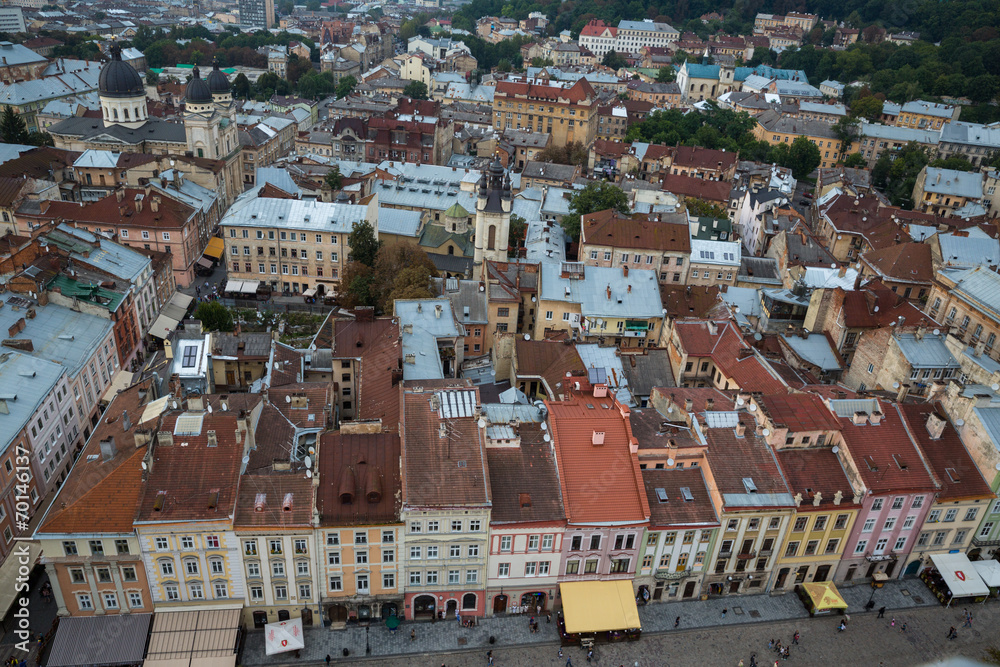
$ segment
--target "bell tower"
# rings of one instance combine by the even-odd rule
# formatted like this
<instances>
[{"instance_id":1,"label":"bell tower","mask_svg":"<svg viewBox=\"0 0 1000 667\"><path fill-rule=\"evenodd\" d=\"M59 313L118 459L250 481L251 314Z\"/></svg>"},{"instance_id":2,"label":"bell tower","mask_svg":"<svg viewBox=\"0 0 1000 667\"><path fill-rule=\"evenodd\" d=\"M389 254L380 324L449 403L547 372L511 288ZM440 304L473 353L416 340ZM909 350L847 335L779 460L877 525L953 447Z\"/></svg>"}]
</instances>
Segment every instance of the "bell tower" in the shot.
<instances>
[{"instance_id":1,"label":"bell tower","mask_svg":"<svg viewBox=\"0 0 1000 667\"><path fill-rule=\"evenodd\" d=\"M509 228L512 206L511 182L498 158L495 158L488 171L483 172L479 185L476 213L475 246L474 263L479 266L485 261L507 261L507 251L509 240Z\"/></svg>"}]
</instances>

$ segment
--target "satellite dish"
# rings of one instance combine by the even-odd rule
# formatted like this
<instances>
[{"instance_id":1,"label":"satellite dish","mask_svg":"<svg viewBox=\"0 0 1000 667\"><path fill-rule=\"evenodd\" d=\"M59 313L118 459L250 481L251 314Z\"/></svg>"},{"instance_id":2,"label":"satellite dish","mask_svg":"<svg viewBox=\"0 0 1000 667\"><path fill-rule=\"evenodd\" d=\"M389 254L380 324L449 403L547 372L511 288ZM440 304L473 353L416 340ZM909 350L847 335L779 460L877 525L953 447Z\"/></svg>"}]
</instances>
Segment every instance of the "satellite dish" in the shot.
<instances>
[{"instance_id":1,"label":"satellite dish","mask_svg":"<svg viewBox=\"0 0 1000 667\"><path fill-rule=\"evenodd\" d=\"M210 403L207 407L207 410L210 414L214 411Z\"/></svg>"},{"instance_id":2,"label":"satellite dish","mask_svg":"<svg viewBox=\"0 0 1000 667\"><path fill-rule=\"evenodd\" d=\"M172 409L176 410L178 408L178 404L177 401L173 401L172 404Z\"/></svg>"},{"instance_id":3,"label":"satellite dish","mask_svg":"<svg viewBox=\"0 0 1000 667\"><path fill-rule=\"evenodd\" d=\"M991 389L994 391L1000 390L1000 384L995 383L991 385Z\"/></svg>"},{"instance_id":4,"label":"satellite dish","mask_svg":"<svg viewBox=\"0 0 1000 667\"><path fill-rule=\"evenodd\" d=\"M752 412L756 410L756 406L753 404L751 404L748 406L748 410Z\"/></svg>"},{"instance_id":5,"label":"satellite dish","mask_svg":"<svg viewBox=\"0 0 1000 667\"><path fill-rule=\"evenodd\" d=\"M743 405L745 402L743 398L737 398L736 403L736 405Z\"/></svg>"},{"instance_id":6,"label":"satellite dish","mask_svg":"<svg viewBox=\"0 0 1000 667\"><path fill-rule=\"evenodd\" d=\"M963 419L959 419L955 421L955 425L958 427L964 426L965 423Z\"/></svg>"},{"instance_id":7,"label":"satellite dish","mask_svg":"<svg viewBox=\"0 0 1000 667\"><path fill-rule=\"evenodd\" d=\"M536 298L537 297L533 296L532 295L531 300L533 303L536 302Z\"/></svg>"},{"instance_id":8,"label":"satellite dish","mask_svg":"<svg viewBox=\"0 0 1000 667\"><path fill-rule=\"evenodd\" d=\"M525 333L524 336L524 340L526 341L530 341L530 334Z\"/></svg>"},{"instance_id":9,"label":"satellite dish","mask_svg":"<svg viewBox=\"0 0 1000 667\"><path fill-rule=\"evenodd\" d=\"M546 434L543 435L543 439L545 442L549 442L551 438L550 439L550 435L546 433Z\"/></svg>"},{"instance_id":10,"label":"satellite dish","mask_svg":"<svg viewBox=\"0 0 1000 667\"><path fill-rule=\"evenodd\" d=\"M312 477L312 471L310 470L306 470L306 477L307 479Z\"/></svg>"},{"instance_id":11,"label":"satellite dish","mask_svg":"<svg viewBox=\"0 0 1000 667\"><path fill-rule=\"evenodd\" d=\"M839 452L839 446L834 446L831 451L836 454L837 453Z\"/></svg>"},{"instance_id":12,"label":"satellite dish","mask_svg":"<svg viewBox=\"0 0 1000 667\"><path fill-rule=\"evenodd\" d=\"M836 263L832 263L830 268L835 268L837 267Z\"/></svg>"},{"instance_id":13,"label":"satellite dish","mask_svg":"<svg viewBox=\"0 0 1000 667\"><path fill-rule=\"evenodd\" d=\"M484 292L485 290L485 285L482 285L482 283L479 287L479 291Z\"/></svg>"},{"instance_id":14,"label":"satellite dish","mask_svg":"<svg viewBox=\"0 0 1000 667\"><path fill-rule=\"evenodd\" d=\"M304 463L307 468L311 468L312 466L312 462L311 457L307 456L304 459Z\"/></svg>"},{"instance_id":15,"label":"satellite dish","mask_svg":"<svg viewBox=\"0 0 1000 667\"><path fill-rule=\"evenodd\" d=\"M285 397L285 401L286 403L290 403L291 401L291 397L290 395L286 395Z\"/></svg>"},{"instance_id":16,"label":"satellite dish","mask_svg":"<svg viewBox=\"0 0 1000 667\"><path fill-rule=\"evenodd\" d=\"M147 470L148 469L148 465L146 461L142 461L141 464L141 466L143 470Z\"/></svg>"},{"instance_id":17,"label":"satellite dish","mask_svg":"<svg viewBox=\"0 0 1000 667\"><path fill-rule=\"evenodd\" d=\"M228 411L228 404L224 401L222 402L221 403L221 408L223 412Z\"/></svg>"},{"instance_id":18,"label":"satellite dish","mask_svg":"<svg viewBox=\"0 0 1000 667\"><path fill-rule=\"evenodd\" d=\"M670 458L668 458L666 463L667 463L668 466L673 466L675 462L674 459Z\"/></svg>"},{"instance_id":19,"label":"satellite dish","mask_svg":"<svg viewBox=\"0 0 1000 667\"><path fill-rule=\"evenodd\" d=\"M315 449L314 447L310 447L309 449L308 447L308 452L310 455L314 455L315 453Z\"/></svg>"},{"instance_id":20,"label":"satellite dish","mask_svg":"<svg viewBox=\"0 0 1000 667\"><path fill-rule=\"evenodd\" d=\"M740 308L737 304L737 306L734 306L734 311L735 313L739 313L740 312Z\"/></svg>"},{"instance_id":21,"label":"satellite dish","mask_svg":"<svg viewBox=\"0 0 1000 667\"><path fill-rule=\"evenodd\" d=\"M894 382L893 384L893 388L896 389L897 389L901 386L900 385L898 382Z\"/></svg>"},{"instance_id":22,"label":"satellite dish","mask_svg":"<svg viewBox=\"0 0 1000 667\"><path fill-rule=\"evenodd\" d=\"M995 470L996 468L999 472L1000 470L1000 463L997 463L995 466Z\"/></svg>"},{"instance_id":23,"label":"satellite dish","mask_svg":"<svg viewBox=\"0 0 1000 667\"><path fill-rule=\"evenodd\" d=\"M480 418L477 423L477 424L480 429L485 428L487 424L485 420L485 419Z\"/></svg>"},{"instance_id":24,"label":"satellite dish","mask_svg":"<svg viewBox=\"0 0 1000 667\"><path fill-rule=\"evenodd\" d=\"M546 431L548 427L547 428L547 423L543 422L540 425L541 430Z\"/></svg>"},{"instance_id":25,"label":"satellite dish","mask_svg":"<svg viewBox=\"0 0 1000 667\"><path fill-rule=\"evenodd\" d=\"M934 334L932 335L939 336L940 334L940 330L938 329L934 329L932 333Z\"/></svg>"},{"instance_id":26,"label":"satellite dish","mask_svg":"<svg viewBox=\"0 0 1000 667\"><path fill-rule=\"evenodd\" d=\"M759 333L755 333L754 336L754 340L757 341L761 341L762 339L762 335Z\"/></svg>"},{"instance_id":27,"label":"satellite dish","mask_svg":"<svg viewBox=\"0 0 1000 667\"><path fill-rule=\"evenodd\" d=\"M875 311L873 312L879 312L880 309L878 305L876 305L873 310Z\"/></svg>"},{"instance_id":28,"label":"satellite dish","mask_svg":"<svg viewBox=\"0 0 1000 667\"><path fill-rule=\"evenodd\" d=\"M770 433L769 429L765 429L762 429L762 435L766 437L770 435Z\"/></svg>"},{"instance_id":29,"label":"satellite dish","mask_svg":"<svg viewBox=\"0 0 1000 667\"><path fill-rule=\"evenodd\" d=\"M249 463L250 459L251 458L247 455L242 458L242 463L245 465Z\"/></svg>"}]
</instances>

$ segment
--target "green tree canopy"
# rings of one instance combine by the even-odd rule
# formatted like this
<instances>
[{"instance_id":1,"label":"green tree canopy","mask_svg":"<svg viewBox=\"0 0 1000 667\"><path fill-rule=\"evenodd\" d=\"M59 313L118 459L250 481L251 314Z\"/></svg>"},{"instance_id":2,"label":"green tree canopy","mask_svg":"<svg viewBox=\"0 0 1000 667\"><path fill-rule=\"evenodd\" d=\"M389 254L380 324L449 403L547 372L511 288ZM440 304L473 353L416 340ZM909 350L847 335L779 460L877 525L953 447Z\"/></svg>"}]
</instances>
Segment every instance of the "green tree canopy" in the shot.
<instances>
[{"instance_id":1,"label":"green tree canopy","mask_svg":"<svg viewBox=\"0 0 1000 667\"><path fill-rule=\"evenodd\" d=\"M789 150L789 162L788 166L793 170L793 176L797 179L803 179L821 164L821 154L819 149L814 143L804 136L799 136L793 141Z\"/></svg>"},{"instance_id":2,"label":"green tree canopy","mask_svg":"<svg viewBox=\"0 0 1000 667\"><path fill-rule=\"evenodd\" d=\"M609 67L617 71L627 65L627 61L623 55L613 50L609 50L602 59L602 65Z\"/></svg>"},{"instance_id":3,"label":"green tree canopy","mask_svg":"<svg viewBox=\"0 0 1000 667\"><path fill-rule=\"evenodd\" d=\"M657 82L662 83L670 83L676 80L676 72L673 67L663 67L658 70L656 78Z\"/></svg>"},{"instance_id":4,"label":"green tree canopy","mask_svg":"<svg viewBox=\"0 0 1000 667\"><path fill-rule=\"evenodd\" d=\"M381 243L376 237L374 226L366 220L355 225L349 236L350 261L355 261L370 267L374 266Z\"/></svg>"},{"instance_id":5,"label":"green tree canopy","mask_svg":"<svg viewBox=\"0 0 1000 667\"><path fill-rule=\"evenodd\" d=\"M334 191L340 190L342 187L342 177L338 166L334 166L327 174L324 180L326 184Z\"/></svg>"},{"instance_id":6,"label":"green tree canopy","mask_svg":"<svg viewBox=\"0 0 1000 667\"><path fill-rule=\"evenodd\" d=\"M857 99L851 104L850 112L852 116L859 118L863 118L870 121L877 119L882 114L884 102L877 97L871 95Z\"/></svg>"},{"instance_id":7,"label":"green tree canopy","mask_svg":"<svg viewBox=\"0 0 1000 667\"><path fill-rule=\"evenodd\" d=\"M233 96L240 99L248 99L252 94L252 85L249 80L243 72L239 72L234 79L232 85Z\"/></svg>"},{"instance_id":8,"label":"green tree canopy","mask_svg":"<svg viewBox=\"0 0 1000 667\"><path fill-rule=\"evenodd\" d=\"M194 319L201 321L203 329L209 331L232 331L234 326L232 314L228 308L218 301L207 301L199 304L194 313Z\"/></svg>"},{"instance_id":9,"label":"green tree canopy","mask_svg":"<svg viewBox=\"0 0 1000 667\"><path fill-rule=\"evenodd\" d=\"M614 209L623 214L629 214L628 197L619 187L606 181L591 182L582 190L576 191L571 197L569 207L569 213L563 217L561 225L565 233L575 241L579 239L581 228L581 217L590 213Z\"/></svg>"},{"instance_id":10,"label":"green tree canopy","mask_svg":"<svg viewBox=\"0 0 1000 667\"><path fill-rule=\"evenodd\" d=\"M353 91L357 84L356 78L352 76L344 76L337 85L334 93L336 98L339 99L346 97Z\"/></svg>"},{"instance_id":11,"label":"green tree canopy","mask_svg":"<svg viewBox=\"0 0 1000 667\"><path fill-rule=\"evenodd\" d=\"M413 80L403 90L403 95L414 99L424 100L428 100L428 88L425 82Z\"/></svg>"},{"instance_id":12,"label":"green tree canopy","mask_svg":"<svg viewBox=\"0 0 1000 667\"><path fill-rule=\"evenodd\" d=\"M866 166L867 162L864 156L860 153L852 153L845 159L843 163L845 167L852 168L863 168Z\"/></svg>"},{"instance_id":13,"label":"green tree canopy","mask_svg":"<svg viewBox=\"0 0 1000 667\"><path fill-rule=\"evenodd\" d=\"M29 134L25 122L14 110L11 106L6 105L0 118L0 139L3 143L14 144L28 144Z\"/></svg>"}]
</instances>

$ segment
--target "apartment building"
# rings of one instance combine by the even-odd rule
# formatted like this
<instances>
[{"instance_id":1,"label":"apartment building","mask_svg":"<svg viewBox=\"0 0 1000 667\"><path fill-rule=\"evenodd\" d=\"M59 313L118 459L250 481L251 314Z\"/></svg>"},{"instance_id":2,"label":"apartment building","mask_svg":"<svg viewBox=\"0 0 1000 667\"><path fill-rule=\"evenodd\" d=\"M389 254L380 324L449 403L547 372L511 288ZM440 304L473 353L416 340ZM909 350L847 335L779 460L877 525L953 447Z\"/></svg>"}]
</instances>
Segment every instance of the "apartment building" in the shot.
<instances>
[{"instance_id":1,"label":"apartment building","mask_svg":"<svg viewBox=\"0 0 1000 667\"><path fill-rule=\"evenodd\" d=\"M615 50L627 53L637 53L643 46L662 47L669 46L680 38L680 33L674 28L668 24L660 22L655 22L649 19L639 21L629 20L621 20L617 26L616 43Z\"/></svg>"},{"instance_id":2,"label":"apartment building","mask_svg":"<svg viewBox=\"0 0 1000 667\"><path fill-rule=\"evenodd\" d=\"M983 265L968 269L945 269L937 272L927 300L929 316L948 327L958 327L954 335L989 357L995 359L997 338L1000 334L1000 303L997 298L1000 288L1000 276Z\"/></svg>"},{"instance_id":3,"label":"apartment building","mask_svg":"<svg viewBox=\"0 0 1000 667\"><path fill-rule=\"evenodd\" d=\"M341 430L328 433L321 438L320 489L318 496L319 529L316 547L321 555L317 563L323 575L321 581L324 616L333 628L350 621L366 621L404 614L403 592L406 587L403 577L405 554L404 532L401 520L400 438L398 434L373 431L369 422L341 423Z\"/></svg>"},{"instance_id":4,"label":"apartment building","mask_svg":"<svg viewBox=\"0 0 1000 667\"><path fill-rule=\"evenodd\" d=\"M547 81L524 79L510 79L497 82L493 103L493 126L500 133L509 128L548 134L552 136L552 146L562 147L571 142L578 142L588 147L596 136L597 126L597 95L590 83L583 79L572 82Z\"/></svg>"},{"instance_id":5,"label":"apartment building","mask_svg":"<svg viewBox=\"0 0 1000 667\"><path fill-rule=\"evenodd\" d=\"M610 51L617 50L617 27L608 25L600 19L592 19L581 29L578 41L580 46L590 51L598 58L602 58Z\"/></svg>"},{"instance_id":6,"label":"apartment building","mask_svg":"<svg viewBox=\"0 0 1000 667\"><path fill-rule=\"evenodd\" d=\"M940 130L946 123L958 120L961 110L960 106L929 102L921 100L915 100L902 104L895 123L896 126L914 129L921 129Z\"/></svg>"},{"instance_id":7,"label":"apartment building","mask_svg":"<svg viewBox=\"0 0 1000 667\"><path fill-rule=\"evenodd\" d=\"M550 415L548 422L559 473L559 482L566 514L566 529L561 557L563 565L558 578L560 583L594 580L633 580L639 566L638 558L642 539L650 520L650 511L637 457L638 443L631 431L628 407L620 404L608 390L607 384L591 384L584 379L578 391L567 391L563 402L545 401ZM605 472L594 477L590 464ZM585 459L591 463L581 467L578 462ZM604 500L609 497L616 499L612 505Z\"/></svg>"},{"instance_id":8,"label":"apartment building","mask_svg":"<svg viewBox=\"0 0 1000 667\"><path fill-rule=\"evenodd\" d=\"M913 188L912 199L915 209L943 217L981 215L986 212L982 205L985 190L984 186L985 175L979 172L966 172L924 166L918 174Z\"/></svg>"},{"instance_id":9,"label":"apartment building","mask_svg":"<svg viewBox=\"0 0 1000 667\"><path fill-rule=\"evenodd\" d=\"M789 145L800 137L805 137L819 148L821 159L820 168L832 167L841 160L841 141L830 124L822 121L804 120L783 115L780 111L769 110L760 114L755 118L756 122L753 132L755 137L759 140L768 142L772 146L784 143Z\"/></svg>"},{"instance_id":10,"label":"apartment building","mask_svg":"<svg viewBox=\"0 0 1000 667\"><path fill-rule=\"evenodd\" d=\"M378 230L378 196L374 195L364 199L362 204L334 203L262 197L253 189L241 196L228 211L220 223L227 248L225 256L230 280L267 282L272 289L300 293L315 287L318 295L337 290L342 272L348 261L350 232L360 221L369 221Z\"/></svg>"},{"instance_id":11,"label":"apartment building","mask_svg":"<svg viewBox=\"0 0 1000 667\"><path fill-rule=\"evenodd\" d=\"M119 392L108 405L107 415L89 439L74 468L36 529L33 538L38 541L59 616L152 612L153 608L145 567L132 521L132 512L143 494L142 465L159 420L147 411L154 398L152 381L145 381ZM124 511L108 511L113 505Z\"/></svg>"},{"instance_id":12,"label":"apartment building","mask_svg":"<svg viewBox=\"0 0 1000 667\"><path fill-rule=\"evenodd\" d=\"M588 266L641 269L655 272L660 283L680 285L687 284L691 242L686 216L677 216L662 222L659 215L652 217L640 214L625 217L614 210L610 209L586 215L581 218L581 229L579 257Z\"/></svg>"},{"instance_id":13,"label":"apartment building","mask_svg":"<svg viewBox=\"0 0 1000 667\"><path fill-rule=\"evenodd\" d=\"M403 479L401 516L404 524L404 608L407 619L449 619L465 616L483 616L486 612L486 595L488 540L492 500L483 430L476 425L480 414L479 392L469 380L407 380L402 389L402 457Z\"/></svg>"}]
</instances>

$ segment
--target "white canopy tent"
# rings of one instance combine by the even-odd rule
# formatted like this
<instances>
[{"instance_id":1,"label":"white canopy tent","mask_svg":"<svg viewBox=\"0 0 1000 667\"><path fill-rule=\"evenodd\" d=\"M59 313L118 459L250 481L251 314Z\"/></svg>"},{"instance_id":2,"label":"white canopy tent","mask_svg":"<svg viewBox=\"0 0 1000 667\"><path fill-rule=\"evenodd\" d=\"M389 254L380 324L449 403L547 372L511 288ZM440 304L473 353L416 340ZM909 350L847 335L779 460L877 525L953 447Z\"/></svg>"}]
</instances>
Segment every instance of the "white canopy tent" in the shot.
<instances>
[{"instance_id":1,"label":"white canopy tent","mask_svg":"<svg viewBox=\"0 0 1000 667\"><path fill-rule=\"evenodd\" d=\"M947 554L932 554L930 558L951 592L951 600L958 598L988 596L990 591L977 572L973 564L964 553L949 553Z\"/></svg>"},{"instance_id":2,"label":"white canopy tent","mask_svg":"<svg viewBox=\"0 0 1000 667\"><path fill-rule=\"evenodd\" d=\"M304 648L304 638L303 627L301 617L275 623L266 624L264 628L265 634L265 647L266 655L272 655Z\"/></svg>"},{"instance_id":3,"label":"white canopy tent","mask_svg":"<svg viewBox=\"0 0 1000 667\"><path fill-rule=\"evenodd\" d=\"M983 580L986 585L991 588L1000 588L1000 563L996 560L991 559L972 562L973 567Z\"/></svg>"}]
</instances>

